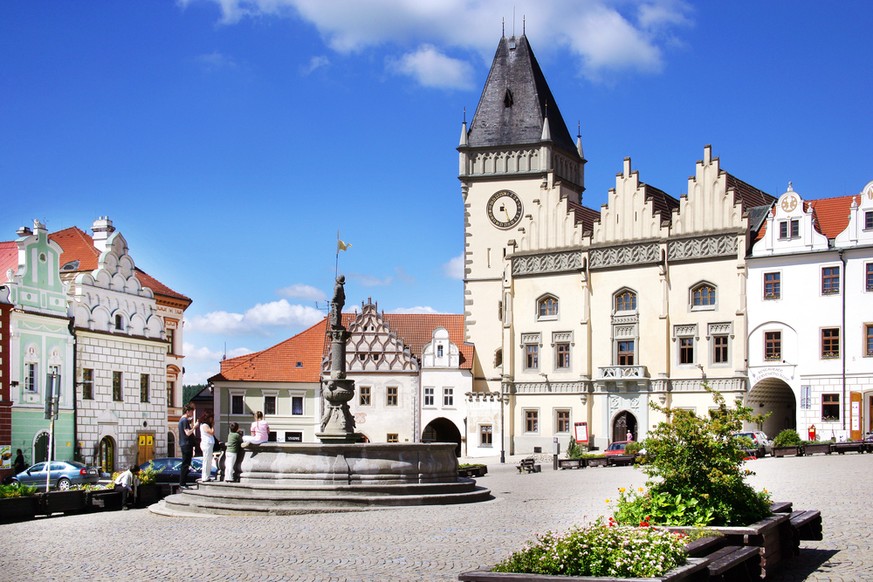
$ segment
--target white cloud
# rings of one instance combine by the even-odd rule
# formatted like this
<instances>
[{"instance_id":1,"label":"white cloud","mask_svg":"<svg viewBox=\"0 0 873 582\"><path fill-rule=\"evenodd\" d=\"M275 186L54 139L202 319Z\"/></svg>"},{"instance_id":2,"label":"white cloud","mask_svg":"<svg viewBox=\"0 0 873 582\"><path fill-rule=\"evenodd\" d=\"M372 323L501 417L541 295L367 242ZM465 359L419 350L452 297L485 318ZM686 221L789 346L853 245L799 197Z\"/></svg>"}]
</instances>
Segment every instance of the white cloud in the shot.
<instances>
[{"instance_id":1,"label":"white cloud","mask_svg":"<svg viewBox=\"0 0 873 582\"><path fill-rule=\"evenodd\" d=\"M390 313L401 314L436 314L441 313L429 306L416 306L407 308L401 307L390 311Z\"/></svg>"},{"instance_id":2,"label":"white cloud","mask_svg":"<svg viewBox=\"0 0 873 582\"><path fill-rule=\"evenodd\" d=\"M319 55L311 58L307 66L301 68L301 73L305 76L310 74L319 69L327 67L330 65L330 61L327 56Z\"/></svg>"},{"instance_id":3,"label":"white cloud","mask_svg":"<svg viewBox=\"0 0 873 582\"><path fill-rule=\"evenodd\" d=\"M387 60L388 67L408 75L424 86L463 88L470 86L462 59L476 55L477 64L489 64L501 30L501 19L507 36L525 31L538 53L570 50L578 59L580 73L595 80L615 71L659 72L664 66L663 47L680 44L673 33L692 24L687 0L627 0L620 2L605 0L550 0L495 0L491 2L464 0L321 0L180 0L183 7L195 1L215 3L220 9L222 23L231 24L243 19L268 16L298 18L315 27L328 47L337 53L346 55L381 46L394 55Z\"/></svg>"},{"instance_id":4,"label":"white cloud","mask_svg":"<svg viewBox=\"0 0 873 582\"><path fill-rule=\"evenodd\" d=\"M449 260L448 262L442 265L443 274L450 279L463 280L464 276L464 252L462 254Z\"/></svg>"},{"instance_id":5,"label":"white cloud","mask_svg":"<svg viewBox=\"0 0 873 582\"><path fill-rule=\"evenodd\" d=\"M225 69L237 69L238 65L233 58L216 51L213 52L199 55L194 59L205 71L210 73Z\"/></svg>"},{"instance_id":6,"label":"white cloud","mask_svg":"<svg viewBox=\"0 0 873 582\"><path fill-rule=\"evenodd\" d=\"M187 322L187 329L193 332L208 333L222 335L231 335L251 333L267 334L270 327L304 327L312 325L323 318L324 314L313 307L290 304L286 299L276 301L256 305L242 314L223 311L217 311L190 318Z\"/></svg>"},{"instance_id":7,"label":"white cloud","mask_svg":"<svg viewBox=\"0 0 873 582\"><path fill-rule=\"evenodd\" d=\"M473 85L473 68L469 63L448 57L431 45L423 45L417 51L403 55L399 60L389 59L389 68L395 72L409 76L425 87L460 89L470 89Z\"/></svg>"},{"instance_id":8,"label":"white cloud","mask_svg":"<svg viewBox=\"0 0 873 582\"><path fill-rule=\"evenodd\" d=\"M383 278L379 278L374 276L363 274L352 273L347 276L347 278L365 287L369 287L388 286L393 282L394 278L390 276Z\"/></svg>"},{"instance_id":9,"label":"white cloud","mask_svg":"<svg viewBox=\"0 0 873 582\"><path fill-rule=\"evenodd\" d=\"M295 284L279 289L278 294L284 297L295 299L306 299L314 301L321 301L326 299L327 297L325 293L319 289L309 285L303 284Z\"/></svg>"}]
</instances>

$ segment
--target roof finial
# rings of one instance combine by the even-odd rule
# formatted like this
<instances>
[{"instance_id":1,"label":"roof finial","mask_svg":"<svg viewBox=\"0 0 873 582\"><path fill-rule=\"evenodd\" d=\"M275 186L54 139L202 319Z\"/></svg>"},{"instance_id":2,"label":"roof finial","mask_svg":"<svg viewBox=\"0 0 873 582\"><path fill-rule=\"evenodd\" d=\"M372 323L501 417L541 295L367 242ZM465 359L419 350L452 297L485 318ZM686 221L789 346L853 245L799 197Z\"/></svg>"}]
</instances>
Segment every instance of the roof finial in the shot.
<instances>
[{"instance_id":1,"label":"roof finial","mask_svg":"<svg viewBox=\"0 0 873 582\"><path fill-rule=\"evenodd\" d=\"M581 121L579 120L577 120L577 138L581 138Z\"/></svg>"},{"instance_id":2,"label":"roof finial","mask_svg":"<svg viewBox=\"0 0 873 582\"><path fill-rule=\"evenodd\" d=\"M466 106L464 106L463 109L463 123L466 123Z\"/></svg>"},{"instance_id":3,"label":"roof finial","mask_svg":"<svg viewBox=\"0 0 873 582\"><path fill-rule=\"evenodd\" d=\"M522 36L525 36L526 24L526 16L523 15L523 27Z\"/></svg>"},{"instance_id":4,"label":"roof finial","mask_svg":"<svg viewBox=\"0 0 873 582\"><path fill-rule=\"evenodd\" d=\"M504 38L505 38L505 18L504 16L501 20L502 24L502 30L501 37Z\"/></svg>"},{"instance_id":5,"label":"roof finial","mask_svg":"<svg viewBox=\"0 0 873 582\"><path fill-rule=\"evenodd\" d=\"M791 192L792 190L793 192L793 185L792 181L789 181L788 183L788 187L787 191Z\"/></svg>"}]
</instances>

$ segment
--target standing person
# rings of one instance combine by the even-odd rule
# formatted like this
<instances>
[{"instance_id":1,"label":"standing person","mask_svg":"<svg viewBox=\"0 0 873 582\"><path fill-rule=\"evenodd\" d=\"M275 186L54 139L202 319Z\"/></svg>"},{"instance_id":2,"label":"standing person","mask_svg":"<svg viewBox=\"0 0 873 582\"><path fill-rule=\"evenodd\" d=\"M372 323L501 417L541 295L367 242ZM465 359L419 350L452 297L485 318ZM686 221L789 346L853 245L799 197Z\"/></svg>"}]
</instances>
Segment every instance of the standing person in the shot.
<instances>
[{"instance_id":1,"label":"standing person","mask_svg":"<svg viewBox=\"0 0 873 582\"><path fill-rule=\"evenodd\" d=\"M235 422L231 422L229 426L229 432L226 442L224 482L230 482L234 481L235 473L235 467L242 439L239 429L239 424Z\"/></svg>"},{"instance_id":2,"label":"standing person","mask_svg":"<svg viewBox=\"0 0 873 582\"><path fill-rule=\"evenodd\" d=\"M213 417L208 414L200 424L200 447L202 451L202 472L200 482L212 481L211 471L213 459L213 453L215 442L213 423Z\"/></svg>"},{"instance_id":3,"label":"standing person","mask_svg":"<svg viewBox=\"0 0 873 582\"><path fill-rule=\"evenodd\" d=\"M138 475L140 471L139 466L131 465L128 469L119 475L114 482L114 488L122 493L122 510L128 510L128 500L132 497L131 505L136 501L136 490L139 482Z\"/></svg>"},{"instance_id":4,"label":"standing person","mask_svg":"<svg viewBox=\"0 0 873 582\"><path fill-rule=\"evenodd\" d=\"M185 406L183 416L180 418L178 427L179 439L179 443L182 454L182 462L180 468L180 479L179 484L183 489L188 487L186 481L193 455L195 432L198 426L198 422L193 420L194 406L190 403Z\"/></svg>"},{"instance_id":5,"label":"standing person","mask_svg":"<svg viewBox=\"0 0 873 582\"><path fill-rule=\"evenodd\" d=\"M13 463L14 470L16 474L23 472L27 467L26 462L24 458L22 450L19 448Z\"/></svg>"},{"instance_id":6,"label":"standing person","mask_svg":"<svg viewBox=\"0 0 873 582\"><path fill-rule=\"evenodd\" d=\"M633 435L632 431L628 430L627 432L626 439L628 441L633 441Z\"/></svg>"},{"instance_id":7,"label":"standing person","mask_svg":"<svg viewBox=\"0 0 873 582\"><path fill-rule=\"evenodd\" d=\"M251 424L250 431L251 434L243 437L243 441L246 442L255 444L267 442L269 439L269 426L265 420L261 411L257 411L255 417L255 421Z\"/></svg>"}]
</instances>

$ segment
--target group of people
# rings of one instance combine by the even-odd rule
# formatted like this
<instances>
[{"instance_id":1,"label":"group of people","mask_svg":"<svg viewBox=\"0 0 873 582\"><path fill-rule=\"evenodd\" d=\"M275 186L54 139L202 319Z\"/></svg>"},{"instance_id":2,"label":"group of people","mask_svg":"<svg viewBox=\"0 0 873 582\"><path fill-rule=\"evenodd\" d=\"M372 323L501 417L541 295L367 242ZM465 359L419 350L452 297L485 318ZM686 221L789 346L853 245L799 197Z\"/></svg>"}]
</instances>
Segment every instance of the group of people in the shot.
<instances>
[{"instance_id":1,"label":"group of people","mask_svg":"<svg viewBox=\"0 0 873 582\"><path fill-rule=\"evenodd\" d=\"M200 420L194 419L194 406L190 403L184 408L184 413L179 422L179 443L182 453L182 463L180 469L180 487L187 488L186 479L193 457L195 442L199 433L199 443L202 454L202 465L200 482L214 481L211 475L216 439L213 415L208 414ZM269 441L269 425L264 419L262 411L258 411L251 425L249 435L244 435L237 422L230 423L228 436L225 445L224 481L233 481L241 447L244 442L257 444Z\"/></svg>"}]
</instances>

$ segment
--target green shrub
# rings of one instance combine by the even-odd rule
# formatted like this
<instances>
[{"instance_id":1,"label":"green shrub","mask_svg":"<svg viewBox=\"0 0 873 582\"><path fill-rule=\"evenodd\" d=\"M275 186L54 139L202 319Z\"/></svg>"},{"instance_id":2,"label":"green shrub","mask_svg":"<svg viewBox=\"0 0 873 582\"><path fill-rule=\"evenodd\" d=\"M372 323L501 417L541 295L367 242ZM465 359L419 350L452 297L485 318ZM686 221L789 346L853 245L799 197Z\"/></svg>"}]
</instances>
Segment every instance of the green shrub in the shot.
<instances>
[{"instance_id":1,"label":"green shrub","mask_svg":"<svg viewBox=\"0 0 873 582\"><path fill-rule=\"evenodd\" d=\"M644 448L642 442L636 441L631 441L626 445L625 452L626 454L633 455L639 454L640 451Z\"/></svg>"},{"instance_id":2,"label":"green shrub","mask_svg":"<svg viewBox=\"0 0 873 582\"><path fill-rule=\"evenodd\" d=\"M774 447L785 447L798 446L802 444L802 440L796 430L792 429L784 429L776 436L772 443Z\"/></svg>"},{"instance_id":3,"label":"green shrub","mask_svg":"<svg viewBox=\"0 0 873 582\"><path fill-rule=\"evenodd\" d=\"M549 575L629 577L656 577L686 562L685 535L648 527L618 527L611 518L608 525L601 522L582 528L576 527L561 535L551 532L538 536L536 540L494 567L491 571Z\"/></svg>"},{"instance_id":4,"label":"green shrub","mask_svg":"<svg viewBox=\"0 0 873 582\"><path fill-rule=\"evenodd\" d=\"M34 495L37 491L37 487L35 486L12 483L14 484L0 485L0 498L25 497Z\"/></svg>"},{"instance_id":5,"label":"green shrub","mask_svg":"<svg viewBox=\"0 0 873 582\"><path fill-rule=\"evenodd\" d=\"M587 450L586 448L578 445L574 437L571 436L567 447L566 452L567 458L572 459L578 459L583 458Z\"/></svg>"},{"instance_id":6,"label":"green shrub","mask_svg":"<svg viewBox=\"0 0 873 582\"><path fill-rule=\"evenodd\" d=\"M706 386L716 405L707 418L698 417L691 411L660 406L652 402L651 407L667 415L667 421L659 424L644 442L647 463L640 467L649 478L646 483L648 490L627 493L621 489L615 514L618 523L635 526L643 521L661 525L697 525L702 526L743 525L757 521L770 515L768 492L757 492L743 480L753 473L742 466L745 454L741 440L733 437L733 433L740 431L744 422L761 422L761 416L753 416L751 409L738 404L728 408L722 395Z\"/></svg>"}]
</instances>

